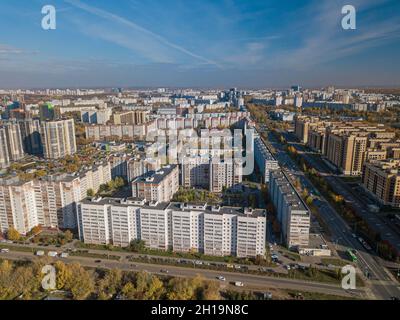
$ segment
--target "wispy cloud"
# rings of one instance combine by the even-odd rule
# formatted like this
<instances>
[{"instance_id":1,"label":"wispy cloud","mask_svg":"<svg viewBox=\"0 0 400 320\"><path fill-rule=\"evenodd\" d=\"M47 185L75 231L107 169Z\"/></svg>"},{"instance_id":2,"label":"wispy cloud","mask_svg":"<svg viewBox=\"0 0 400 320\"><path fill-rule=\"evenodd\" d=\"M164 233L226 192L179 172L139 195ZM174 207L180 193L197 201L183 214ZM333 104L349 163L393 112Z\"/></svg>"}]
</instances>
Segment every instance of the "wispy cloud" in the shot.
<instances>
[{"instance_id":1,"label":"wispy cloud","mask_svg":"<svg viewBox=\"0 0 400 320\"><path fill-rule=\"evenodd\" d=\"M157 41L159 45L166 46L186 55L195 59L199 60L208 64L214 65L219 67L218 63L214 61L193 52L181 46L170 41L164 37L149 30L139 25L134 22L112 13L106 11L99 8L88 5L78 0L65 0L65 2L75 7L85 11L96 16L121 25L125 26L146 36L152 39ZM115 34L113 37L107 36L107 39L116 43L116 44L131 48L136 50L137 46L132 44L128 44L125 39L118 38Z\"/></svg>"},{"instance_id":2,"label":"wispy cloud","mask_svg":"<svg viewBox=\"0 0 400 320\"><path fill-rule=\"evenodd\" d=\"M10 46L5 44L0 44L0 54L3 55L14 55L31 54L35 54L39 52L35 51L28 51Z\"/></svg>"},{"instance_id":3,"label":"wispy cloud","mask_svg":"<svg viewBox=\"0 0 400 320\"><path fill-rule=\"evenodd\" d=\"M291 68L296 68L305 69L335 60L352 56L364 50L386 44L395 41L400 35L400 22L398 18L392 18L385 20L376 21L376 15L363 14L363 19L359 21L357 29L348 31L343 30L340 23L342 16L340 13L341 5L336 2L330 1L318 4L314 3L298 14L308 16L306 25L293 26L295 32L301 35L301 44L294 48L280 52L279 57L280 61L280 65L285 65ZM385 0L372 1L368 0L362 1L358 0L353 0L359 14L379 3L387 2Z\"/></svg>"}]
</instances>

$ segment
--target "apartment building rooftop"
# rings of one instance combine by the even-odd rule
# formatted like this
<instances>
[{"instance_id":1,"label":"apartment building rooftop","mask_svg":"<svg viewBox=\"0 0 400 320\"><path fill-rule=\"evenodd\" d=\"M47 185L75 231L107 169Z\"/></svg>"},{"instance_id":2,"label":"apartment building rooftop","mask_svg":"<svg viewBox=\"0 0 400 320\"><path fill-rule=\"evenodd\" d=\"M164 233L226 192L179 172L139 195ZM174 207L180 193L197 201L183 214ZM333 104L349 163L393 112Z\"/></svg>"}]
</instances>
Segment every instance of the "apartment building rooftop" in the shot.
<instances>
[{"instance_id":1,"label":"apartment building rooftop","mask_svg":"<svg viewBox=\"0 0 400 320\"><path fill-rule=\"evenodd\" d=\"M157 184L161 183L165 177L169 175L177 166L175 165L169 165L165 166L161 169L157 171L151 171L139 177L134 180L134 183Z\"/></svg>"},{"instance_id":2,"label":"apartment building rooftop","mask_svg":"<svg viewBox=\"0 0 400 320\"><path fill-rule=\"evenodd\" d=\"M400 174L400 159L387 159L385 160L371 161L369 164L369 165L386 172L386 173L395 174Z\"/></svg>"},{"instance_id":3,"label":"apartment building rooftop","mask_svg":"<svg viewBox=\"0 0 400 320\"><path fill-rule=\"evenodd\" d=\"M264 159L270 161L276 161L275 157L273 156L264 143L259 137L254 140L255 145L260 151L261 152Z\"/></svg>"},{"instance_id":4,"label":"apartment building rooftop","mask_svg":"<svg viewBox=\"0 0 400 320\"><path fill-rule=\"evenodd\" d=\"M298 210L302 214L309 214L309 211L306 205L294 187L290 182L286 175L280 170L275 170L270 174L275 178L275 182L279 187L285 198L287 203L290 205L293 210Z\"/></svg>"},{"instance_id":5,"label":"apartment building rooftop","mask_svg":"<svg viewBox=\"0 0 400 320\"><path fill-rule=\"evenodd\" d=\"M171 202L168 208L175 211L189 212L193 211L197 211L212 214L219 214L221 215L226 214L243 216L254 217L265 217L267 212L263 209L258 209L246 208L223 206L212 206L205 203L183 203Z\"/></svg>"},{"instance_id":6,"label":"apartment building rooftop","mask_svg":"<svg viewBox=\"0 0 400 320\"><path fill-rule=\"evenodd\" d=\"M188 212L195 211L212 214L222 215L224 214L237 215L245 217L265 217L267 212L263 209L258 209L234 207L213 206L206 203L183 203L173 202L169 203L167 202L159 203L161 202L150 202L144 199L136 198L111 198L89 197L81 201L82 204L112 205L122 207L128 207L130 206L144 208L146 209L163 210L169 209L175 211Z\"/></svg>"},{"instance_id":7,"label":"apartment building rooftop","mask_svg":"<svg viewBox=\"0 0 400 320\"><path fill-rule=\"evenodd\" d=\"M110 205L122 207L128 207L130 206L151 209L159 210L163 210L168 209L169 203L165 203L150 201L144 199L138 198L111 198L93 197L89 197L81 201L82 204L91 204L106 205Z\"/></svg>"}]
</instances>

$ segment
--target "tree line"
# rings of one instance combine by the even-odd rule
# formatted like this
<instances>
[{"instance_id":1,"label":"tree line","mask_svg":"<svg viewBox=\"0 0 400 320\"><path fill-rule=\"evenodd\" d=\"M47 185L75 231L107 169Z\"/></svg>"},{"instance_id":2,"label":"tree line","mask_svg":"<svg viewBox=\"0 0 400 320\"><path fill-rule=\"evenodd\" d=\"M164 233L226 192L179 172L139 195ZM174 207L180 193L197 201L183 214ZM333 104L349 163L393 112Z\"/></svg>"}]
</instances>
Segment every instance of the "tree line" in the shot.
<instances>
[{"instance_id":1,"label":"tree line","mask_svg":"<svg viewBox=\"0 0 400 320\"><path fill-rule=\"evenodd\" d=\"M200 276L191 279L185 278L161 277L144 272L128 272L117 270L87 269L76 263L68 264L58 261L53 264L56 271L56 290L63 292L65 298L75 300L108 300L115 299L138 300L222 300L220 286L216 281L206 280ZM11 262L7 260L0 261L0 300L12 300L16 299L33 300L41 299L51 293L42 288L43 277L42 268L49 263L48 257L34 262L27 261L19 262Z\"/></svg>"}]
</instances>

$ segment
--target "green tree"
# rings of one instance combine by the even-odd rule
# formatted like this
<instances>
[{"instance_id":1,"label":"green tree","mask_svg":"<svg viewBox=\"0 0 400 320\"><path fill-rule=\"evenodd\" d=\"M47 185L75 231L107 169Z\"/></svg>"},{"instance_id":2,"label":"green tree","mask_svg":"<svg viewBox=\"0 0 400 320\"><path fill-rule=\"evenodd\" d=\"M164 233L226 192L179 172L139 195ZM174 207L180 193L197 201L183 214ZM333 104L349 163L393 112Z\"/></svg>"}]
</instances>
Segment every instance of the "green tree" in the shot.
<instances>
[{"instance_id":1,"label":"green tree","mask_svg":"<svg viewBox=\"0 0 400 320\"><path fill-rule=\"evenodd\" d=\"M133 240L130 244L130 247L129 247L132 252L144 252L146 248L145 247L145 242L143 240L135 239L137 240Z\"/></svg>"}]
</instances>

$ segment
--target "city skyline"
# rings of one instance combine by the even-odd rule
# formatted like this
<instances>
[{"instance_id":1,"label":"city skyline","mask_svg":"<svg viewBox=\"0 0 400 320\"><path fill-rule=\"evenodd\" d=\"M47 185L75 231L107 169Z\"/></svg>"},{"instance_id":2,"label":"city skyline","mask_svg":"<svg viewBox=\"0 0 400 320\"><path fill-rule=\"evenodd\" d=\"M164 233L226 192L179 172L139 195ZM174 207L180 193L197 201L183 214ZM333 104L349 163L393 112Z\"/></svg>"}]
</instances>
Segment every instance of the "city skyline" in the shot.
<instances>
[{"instance_id":1,"label":"city skyline","mask_svg":"<svg viewBox=\"0 0 400 320\"><path fill-rule=\"evenodd\" d=\"M396 14L400 5L392 0L368 1L355 0L351 3L357 9L357 30L343 30L341 26L343 1L305 1L301 4L271 1L194 1L189 7L182 1L158 1L154 2L120 1L118 5L105 1L90 2L74 0L44 1L39 0L28 2L0 3L1 28L5 31L0 40L0 88L87 87L247 87L283 87L297 82L306 87L318 87L332 84L338 86L399 86L398 74L400 69L396 59L400 52L400 20ZM44 31L41 27L42 7L48 4L54 5L57 11L57 30Z\"/></svg>"}]
</instances>

